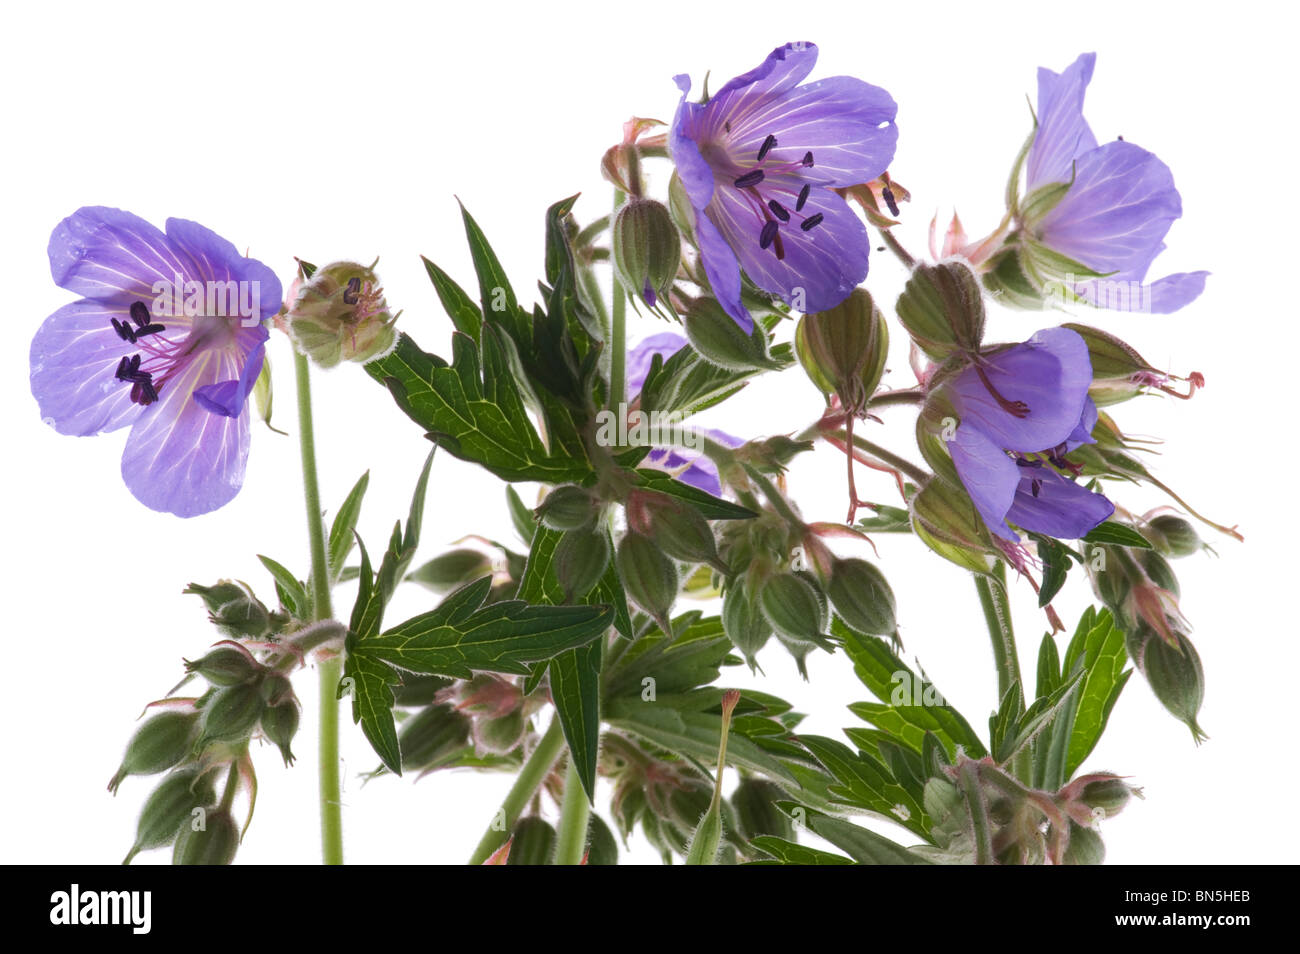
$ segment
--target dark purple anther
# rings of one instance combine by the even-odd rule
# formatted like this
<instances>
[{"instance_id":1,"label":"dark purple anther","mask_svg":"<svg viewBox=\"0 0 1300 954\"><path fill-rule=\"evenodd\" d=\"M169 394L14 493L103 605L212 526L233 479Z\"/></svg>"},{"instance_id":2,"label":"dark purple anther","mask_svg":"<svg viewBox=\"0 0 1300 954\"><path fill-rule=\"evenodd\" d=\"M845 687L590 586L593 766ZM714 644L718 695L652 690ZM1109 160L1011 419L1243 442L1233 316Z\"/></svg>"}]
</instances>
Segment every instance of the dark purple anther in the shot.
<instances>
[{"instance_id":1,"label":"dark purple anther","mask_svg":"<svg viewBox=\"0 0 1300 954\"><path fill-rule=\"evenodd\" d=\"M892 215L896 217L900 214L896 199L890 187L886 184L882 190L882 195Z\"/></svg>"},{"instance_id":2,"label":"dark purple anther","mask_svg":"<svg viewBox=\"0 0 1300 954\"><path fill-rule=\"evenodd\" d=\"M763 142L757 155L757 161L761 163L771 149L777 145L777 138L773 135L769 133Z\"/></svg>"},{"instance_id":3,"label":"dark purple anther","mask_svg":"<svg viewBox=\"0 0 1300 954\"><path fill-rule=\"evenodd\" d=\"M805 184L799 194L795 207L796 211L801 211L810 196L811 184Z\"/></svg>"},{"instance_id":4,"label":"dark purple anther","mask_svg":"<svg viewBox=\"0 0 1300 954\"><path fill-rule=\"evenodd\" d=\"M825 216L821 213L816 213L803 221L800 225L801 231L808 232L817 227L823 220Z\"/></svg>"},{"instance_id":5,"label":"dark purple anther","mask_svg":"<svg viewBox=\"0 0 1300 954\"><path fill-rule=\"evenodd\" d=\"M788 222L790 219L790 213L779 203L774 199L768 201L768 206L774 215L783 222Z\"/></svg>"},{"instance_id":6,"label":"dark purple anther","mask_svg":"<svg viewBox=\"0 0 1300 954\"><path fill-rule=\"evenodd\" d=\"M735 179L734 183L737 188L749 188L757 185L763 181L765 177L764 172L759 169L755 169Z\"/></svg>"},{"instance_id":7,"label":"dark purple anther","mask_svg":"<svg viewBox=\"0 0 1300 954\"><path fill-rule=\"evenodd\" d=\"M802 165L806 167L812 167L814 164L813 152L809 151L803 156Z\"/></svg>"},{"instance_id":8,"label":"dark purple anther","mask_svg":"<svg viewBox=\"0 0 1300 954\"><path fill-rule=\"evenodd\" d=\"M115 318L109 318L115 331L119 336L123 340L133 344L136 343L137 337L134 331L129 324L122 322Z\"/></svg>"},{"instance_id":9,"label":"dark purple anther","mask_svg":"<svg viewBox=\"0 0 1300 954\"><path fill-rule=\"evenodd\" d=\"M358 297L361 287L361 280L357 277L353 277L348 282L342 296L343 302L348 305L355 305L358 301Z\"/></svg>"},{"instance_id":10,"label":"dark purple anther","mask_svg":"<svg viewBox=\"0 0 1300 954\"><path fill-rule=\"evenodd\" d=\"M779 223L775 221L769 220L764 225L761 231L759 242L760 248L765 250L772 245L778 234L779 228Z\"/></svg>"},{"instance_id":11,"label":"dark purple anther","mask_svg":"<svg viewBox=\"0 0 1300 954\"><path fill-rule=\"evenodd\" d=\"M149 323L150 316L148 308L143 301L137 301L132 303L129 309L129 313L131 318L141 329Z\"/></svg>"}]
</instances>

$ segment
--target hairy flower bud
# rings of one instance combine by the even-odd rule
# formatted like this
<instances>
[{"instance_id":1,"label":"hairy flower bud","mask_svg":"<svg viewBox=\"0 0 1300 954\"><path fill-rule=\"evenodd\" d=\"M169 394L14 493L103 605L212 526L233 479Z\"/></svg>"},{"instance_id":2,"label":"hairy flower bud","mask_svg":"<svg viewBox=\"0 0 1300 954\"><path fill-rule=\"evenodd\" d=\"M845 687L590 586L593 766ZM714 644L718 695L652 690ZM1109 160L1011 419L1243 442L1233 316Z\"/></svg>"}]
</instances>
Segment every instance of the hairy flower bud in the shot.
<instances>
[{"instance_id":1,"label":"hairy flower bud","mask_svg":"<svg viewBox=\"0 0 1300 954\"><path fill-rule=\"evenodd\" d=\"M538 816L530 815L519 819L514 826L507 865L548 865L554 852L557 834L553 826Z\"/></svg>"},{"instance_id":2,"label":"hairy flower bud","mask_svg":"<svg viewBox=\"0 0 1300 954\"><path fill-rule=\"evenodd\" d=\"M611 547L608 534L604 529L573 529L564 533L554 548L553 563L557 579L565 591L566 599L585 596L597 585L609 565L611 554Z\"/></svg>"},{"instance_id":3,"label":"hairy flower bud","mask_svg":"<svg viewBox=\"0 0 1300 954\"><path fill-rule=\"evenodd\" d=\"M1171 558L1180 558L1197 553L1205 547L1193 525L1184 518L1171 514L1161 514L1149 520L1142 531L1160 551L1164 555Z\"/></svg>"},{"instance_id":4,"label":"hairy flower bud","mask_svg":"<svg viewBox=\"0 0 1300 954\"><path fill-rule=\"evenodd\" d=\"M980 286L973 273L968 267L956 261L946 261L933 265L918 263L897 303L898 317L917 346L934 361L941 362L956 351L975 352L983 337L985 314Z\"/></svg>"},{"instance_id":5,"label":"hairy flower bud","mask_svg":"<svg viewBox=\"0 0 1300 954\"><path fill-rule=\"evenodd\" d=\"M772 368L781 366L768 353L766 335L761 325L756 324L752 333L747 333L730 317L716 300L707 297L692 300L685 310L682 322L687 337L694 350L709 363L728 370L743 371L758 368Z\"/></svg>"},{"instance_id":6,"label":"hairy flower bud","mask_svg":"<svg viewBox=\"0 0 1300 954\"><path fill-rule=\"evenodd\" d=\"M232 863L237 852L239 840L239 829L229 809L213 807L207 810L200 826L193 823L183 826L173 848L173 865L227 865Z\"/></svg>"},{"instance_id":7,"label":"hairy flower bud","mask_svg":"<svg viewBox=\"0 0 1300 954\"><path fill-rule=\"evenodd\" d=\"M888 354L888 327L884 316L865 288L856 288L842 303L828 310L804 315L797 324L794 341L798 359L815 386L826 396L837 395L844 410L856 415L864 412L883 375Z\"/></svg>"},{"instance_id":8,"label":"hairy flower bud","mask_svg":"<svg viewBox=\"0 0 1300 954\"><path fill-rule=\"evenodd\" d=\"M1176 646L1171 645L1150 627L1143 625L1126 637L1129 654L1145 677L1157 698L1171 714L1187 725L1197 743L1207 738L1196 721L1204 697L1204 673L1199 655L1186 635L1175 630Z\"/></svg>"},{"instance_id":9,"label":"hairy flower bud","mask_svg":"<svg viewBox=\"0 0 1300 954\"><path fill-rule=\"evenodd\" d=\"M599 501L588 491L575 485L562 485L552 490L534 513L543 525L555 530L563 531L578 530L589 526L595 521L600 509Z\"/></svg>"},{"instance_id":10,"label":"hairy flower bud","mask_svg":"<svg viewBox=\"0 0 1300 954\"><path fill-rule=\"evenodd\" d=\"M772 576L762 584L759 595L759 604L762 614L776 633L795 644L822 644L828 622L825 599L808 579L793 573L781 572Z\"/></svg>"},{"instance_id":11,"label":"hairy flower bud","mask_svg":"<svg viewBox=\"0 0 1300 954\"><path fill-rule=\"evenodd\" d=\"M407 575L406 580L420 584L437 593L445 593L490 574L493 569L492 560L485 554L472 548L456 548L440 554Z\"/></svg>"},{"instance_id":12,"label":"hairy flower bud","mask_svg":"<svg viewBox=\"0 0 1300 954\"><path fill-rule=\"evenodd\" d=\"M707 520L692 506L671 496L655 491L633 489L625 500L625 510L629 529L649 537L669 556L687 563L708 563L725 574L728 570L720 561L713 532Z\"/></svg>"},{"instance_id":13,"label":"hairy flower bud","mask_svg":"<svg viewBox=\"0 0 1300 954\"><path fill-rule=\"evenodd\" d=\"M150 775L165 771L190 757L193 751L200 714L196 709L164 710L148 718L134 734L127 747L123 761L107 787L115 793L122 780L129 775Z\"/></svg>"},{"instance_id":14,"label":"hairy flower bud","mask_svg":"<svg viewBox=\"0 0 1300 954\"><path fill-rule=\"evenodd\" d=\"M420 675L403 671L401 683L392 688L397 706L407 707L422 707L432 704L442 691L452 686L454 681L448 677Z\"/></svg>"},{"instance_id":15,"label":"hairy flower bud","mask_svg":"<svg viewBox=\"0 0 1300 954\"><path fill-rule=\"evenodd\" d=\"M210 588L191 583L184 592L200 596L208 608L211 621L227 636L257 639L264 637L271 631L273 621L271 613L246 584L238 581L223 580Z\"/></svg>"},{"instance_id":16,"label":"hairy flower bud","mask_svg":"<svg viewBox=\"0 0 1300 954\"><path fill-rule=\"evenodd\" d=\"M242 684L221 689L215 692L202 709L202 733L200 748L213 741L238 741L250 735L261 715L265 706L260 686L253 684Z\"/></svg>"},{"instance_id":17,"label":"hairy flower bud","mask_svg":"<svg viewBox=\"0 0 1300 954\"><path fill-rule=\"evenodd\" d=\"M877 567L865 559L836 559L832 564L827 593L838 615L850 628L865 635L893 636L897 630L894 595L885 577Z\"/></svg>"},{"instance_id":18,"label":"hairy flower bud","mask_svg":"<svg viewBox=\"0 0 1300 954\"><path fill-rule=\"evenodd\" d=\"M299 726L301 713L300 706L296 698L290 696L266 708L261 714L260 723L263 735L279 748L286 767L292 765L295 759L290 746Z\"/></svg>"},{"instance_id":19,"label":"hairy flower bud","mask_svg":"<svg viewBox=\"0 0 1300 954\"><path fill-rule=\"evenodd\" d=\"M666 296L677 273L681 258L681 238L668 209L661 202L640 198L632 198L618 211L612 226L612 255L616 275L632 297L641 301L654 310Z\"/></svg>"},{"instance_id":20,"label":"hairy flower bud","mask_svg":"<svg viewBox=\"0 0 1300 954\"><path fill-rule=\"evenodd\" d=\"M212 772L201 772L198 766L186 766L171 773L156 787L144 804L138 823L135 842L123 864L129 864L133 857L141 851L159 848L172 843L185 825L191 821L194 809L212 804L216 798Z\"/></svg>"},{"instance_id":21,"label":"hairy flower bud","mask_svg":"<svg viewBox=\"0 0 1300 954\"><path fill-rule=\"evenodd\" d=\"M310 279L301 285L296 297L289 305L286 321L290 335L298 349L322 367L333 367L346 360L364 363L387 354L396 343L395 316L390 313L373 266L368 267L352 262L337 262L317 269Z\"/></svg>"},{"instance_id":22,"label":"hairy flower bud","mask_svg":"<svg viewBox=\"0 0 1300 954\"><path fill-rule=\"evenodd\" d=\"M746 586L739 583L728 589L723 599L721 620L724 632L752 669L756 668L756 654L769 640L773 632L772 628L753 599Z\"/></svg>"},{"instance_id":23,"label":"hairy flower bud","mask_svg":"<svg viewBox=\"0 0 1300 954\"><path fill-rule=\"evenodd\" d=\"M989 567L988 555L991 550L988 534L968 496L940 477L935 476L908 502L913 531L931 550L961 567L980 573L985 572Z\"/></svg>"},{"instance_id":24,"label":"hairy flower bud","mask_svg":"<svg viewBox=\"0 0 1300 954\"><path fill-rule=\"evenodd\" d=\"M667 617L676 599L679 579L677 566L664 553L660 546L648 537L634 531L628 531L619 542L616 557L618 571L628 597L654 619L666 634L672 633Z\"/></svg>"},{"instance_id":25,"label":"hairy flower bud","mask_svg":"<svg viewBox=\"0 0 1300 954\"><path fill-rule=\"evenodd\" d=\"M402 725L399 738L403 772L428 769L437 767L441 759L463 748L469 740L470 728L470 719L449 704L437 704L426 708L415 714Z\"/></svg>"},{"instance_id":26,"label":"hairy flower bud","mask_svg":"<svg viewBox=\"0 0 1300 954\"><path fill-rule=\"evenodd\" d=\"M212 685L222 687L231 686L251 681L265 669L244 647L231 643L219 646L196 661L185 661L185 668L187 672L200 675Z\"/></svg>"}]
</instances>

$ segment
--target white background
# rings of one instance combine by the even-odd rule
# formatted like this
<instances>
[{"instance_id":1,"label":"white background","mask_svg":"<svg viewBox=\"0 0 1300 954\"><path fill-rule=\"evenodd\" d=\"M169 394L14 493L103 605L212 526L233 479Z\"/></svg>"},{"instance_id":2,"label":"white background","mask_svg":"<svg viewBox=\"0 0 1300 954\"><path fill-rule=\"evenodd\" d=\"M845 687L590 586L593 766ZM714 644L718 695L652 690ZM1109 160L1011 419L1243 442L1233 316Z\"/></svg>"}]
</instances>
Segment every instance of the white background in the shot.
<instances>
[{"instance_id":1,"label":"white background","mask_svg":"<svg viewBox=\"0 0 1300 954\"><path fill-rule=\"evenodd\" d=\"M1088 766L1129 774L1147 796L1105 827L1110 862L1276 862L1293 859L1292 811L1295 649L1293 553L1294 183L1292 53L1271 4L760 4L424 4L18 5L9 12L0 86L4 96L3 256L10 346L5 351L4 668L0 859L113 864L126 852L149 780L129 779L115 799L104 790L143 703L161 695L215 636L185 585L231 575L273 592L254 554L267 553L306 576L306 539L294 440L257 427L244 491L224 510L189 522L148 511L131 497L117 474L125 433L75 440L43 426L27 383L27 346L41 321L71 297L51 283L45 249L52 226L84 203L120 206L161 225L169 215L198 219L290 279L294 254L314 261L381 256L381 273L402 324L425 348L446 353L449 328L418 261L422 252L474 288L453 194L477 216L526 301L541 270L543 212L550 202L578 191L584 222L608 207L597 163L630 115L672 118L675 72L714 73L713 89L791 39L821 45L815 79L847 72L889 89L900 104L895 178L913 191L900 234L919 255L930 215L957 207L973 236L997 223L1007 169L1027 130L1038 65L1061 69L1089 49L1099 56L1085 111L1100 141L1119 135L1157 153L1173 168L1185 208L1151 274L1211 268L1204 296L1176 316L1083 315L1129 340L1159 368L1204 372L1209 386L1190 403L1149 397L1117 409L1126 431L1165 438L1156 471L1208 515L1243 528L1246 544L1210 536L1220 555L1177 563L1209 686L1201 720L1211 739L1199 748L1135 677ZM359 783L377 761L352 725L344 725L347 856L353 862L463 862L510 782L464 772ZM359 530L376 548L405 507L428 443L358 367L315 376L324 502L332 510L365 467L372 479ZM879 540L909 650L979 730L996 700L989 646L970 579L908 539ZM256 752L262 792L241 863L308 862L316 859L314 673L297 679L307 715L291 771L270 747ZM500 482L443 454L433 468L423 558L470 532L509 539ZM768 678L727 677L783 694L809 715L805 729L831 735L857 721L843 706L867 696L842 657L813 656L809 685L775 644L760 657ZM746 436L793 431L819 414L820 398L797 369L757 385L705 420ZM824 447L793 469L790 486L809 518L843 519L843 460ZM1029 673L1045 623L1024 583L1013 588L1023 665ZM996 312L989 340L1018 340L1066 316ZM288 344L272 341L280 427L295 430ZM887 304L901 287L901 268L876 254L868 286ZM1090 598L1079 578L1056 604L1070 623ZM1116 488L1115 497L1135 511L1164 502L1157 494ZM392 608L390 620L428 607L428 598L413 587ZM893 502L889 479L863 471L862 493ZM905 423L880 432L913 458ZM900 349L889 381L911 383ZM654 166L650 187L666 187L667 166ZM633 337L662 329L653 320L638 320Z\"/></svg>"}]
</instances>

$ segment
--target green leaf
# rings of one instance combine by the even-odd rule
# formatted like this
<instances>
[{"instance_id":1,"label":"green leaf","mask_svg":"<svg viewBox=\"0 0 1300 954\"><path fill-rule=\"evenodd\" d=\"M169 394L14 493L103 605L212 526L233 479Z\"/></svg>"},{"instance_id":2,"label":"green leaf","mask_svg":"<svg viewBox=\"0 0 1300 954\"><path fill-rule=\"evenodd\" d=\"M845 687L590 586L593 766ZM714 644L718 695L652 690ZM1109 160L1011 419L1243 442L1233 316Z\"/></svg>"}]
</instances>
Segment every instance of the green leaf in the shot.
<instances>
[{"instance_id":1,"label":"green leaf","mask_svg":"<svg viewBox=\"0 0 1300 954\"><path fill-rule=\"evenodd\" d=\"M720 677L721 667L731 652L731 643L723 631L720 619L716 617L701 619L698 610L678 617L671 622L677 638L669 638L655 628L620 650L616 649L607 657L604 675L604 692L606 700L622 697L639 700L647 684L645 680L652 679L656 698L687 692L698 687L710 685Z\"/></svg>"},{"instance_id":2,"label":"green leaf","mask_svg":"<svg viewBox=\"0 0 1300 954\"><path fill-rule=\"evenodd\" d=\"M482 314L488 321L503 322L507 331L518 341L520 328L520 308L512 287L501 264L482 231L465 207L461 204L462 217L470 250L480 289Z\"/></svg>"},{"instance_id":3,"label":"green leaf","mask_svg":"<svg viewBox=\"0 0 1300 954\"><path fill-rule=\"evenodd\" d=\"M1084 675L1079 693L1073 728L1069 738L1069 746L1063 782L1074 774L1094 749L1104 730L1111 712L1132 671L1124 668L1128 660L1123 631L1114 625L1110 612L1105 610L1098 615L1096 624L1083 637L1081 646L1067 653L1066 666L1081 667Z\"/></svg>"},{"instance_id":4,"label":"green leaf","mask_svg":"<svg viewBox=\"0 0 1300 954\"><path fill-rule=\"evenodd\" d=\"M1070 563L1071 550L1052 538L1037 534L1030 534L1036 543L1038 555L1043 563L1043 577L1038 598L1039 607L1046 607L1059 592L1066 581Z\"/></svg>"},{"instance_id":5,"label":"green leaf","mask_svg":"<svg viewBox=\"0 0 1300 954\"><path fill-rule=\"evenodd\" d=\"M581 482L592 473L587 460L552 456L530 422L505 351L512 346L488 324L482 332L482 355L472 338L459 333L453 336L453 365L423 351L404 333L392 353L365 366L370 375L387 386L401 409L427 432L427 436L456 457L479 464L506 481Z\"/></svg>"},{"instance_id":6,"label":"green leaf","mask_svg":"<svg viewBox=\"0 0 1300 954\"><path fill-rule=\"evenodd\" d=\"M651 469L640 469L635 472L639 484L644 488L661 492L692 505L696 509L708 520L739 519L747 519L757 516L754 511L710 494L693 486L678 481L665 472Z\"/></svg>"},{"instance_id":7,"label":"green leaf","mask_svg":"<svg viewBox=\"0 0 1300 954\"><path fill-rule=\"evenodd\" d=\"M949 759L955 758L957 746L961 746L970 757L981 758L987 754L984 744L967 721L958 711L944 703L935 686L903 664L885 639L857 634L849 629L837 617L832 619L832 633L842 644L860 681L884 704L856 703L849 707L855 714L899 738L916 751L922 752L925 733L932 732L943 745ZM899 706L896 702L912 703Z\"/></svg>"},{"instance_id":8,"label":"green leaf","mask_svg":"<svg viewBox=\"0 0 1300 954\"><path fill-rule=\"evenodd\" d=\"M480 340L480 332L483 319L481 310L455 281L437 265L421 255L424 265L442 305L458 331L471 337L477 344Z\"/></svg>"},{"instance_id":9,"label":"green leaf","mask_svg":"<svg viewBox=\"0 0 1300 954\"><path fill-rule=\"evenodd\" d=\"M855 862L849 858L794 843L775 836L761 835L751 840L750 844L772 857L775 861L759 861L754 864L811 865L851 865Z\"/></svg>"},{"instance_id":10,"label":"green leaf","mask_svg":"<svg viewBox=\"0 0 1300 954\"><path fill-rule=\"evenodd\" d=\"M1013 731L1006 733L995 748L997 762L1006 763L1013 759L1065 710L1072 711L1073 701L1071 694L1082 680L1082 673L1075 673L1072 677L1061 684L1048 696L1039 698L1015 723Z\"/></svg>"},{"instance_id":11,"label":"green leaf","mask_svg":"<svg viewBox=\"0 0 1300 954\"><path fill-rule=\"evenodd\" d=\"M871 865L927 865L931 862L911 852L906 848L874 832L841 819L805 809L807 827L846 853L857 863ZM788 810L789 802L778 802L778 807Z\"/></svg>"},{"instance_id":12,"label":"green leaf","mask_svg":"<svg viewBox=\"0 0 1300 954\"><path fill-rule=\"evenodd\" d=\"M346 651L343 674L339 689L340 694L351 693L353 721L361 724L364 734L385 766L396 774L401 775L400 750L393 713L394 697L391 687L399 681L398 675L387 665L356 651L365 622L370 616L375 587L373 570L366 548L361 544L361 562L358 575L359 591L352 613L350 631L345 644Z\"/></svg>"},{"instance_id":13,"label":"green leaf","mask_svg":"<svg viewBox=\"0 0 1300 954\"><path fill-rule=\"evenodd\" d=\"M310 598L303 583L296 578L286 567L268 557L259 554L258 558L274 578L280 601L293 617L306 618L312 609Z\"/></svg>"},{"instance_id":14,"label":"green leaf","mask_svg":"<svg viewBox=\"0 0 1300 954\"><path fill-rule=\"evenodd\" d=\"M613 621L613 609L607 606L565 606L531 605L519 600L502 601L479 607L491 587L491 577L485 577L452 593L434 610L408 620L379 635L357 643L355 651L416 673L468 678L476 671L491 671L515 675L528 675L529 664L549 659L565 651L584 646L600 637Z\"/></svg>"},{"instance_id":15,"label":"green leaf","mask_svg":"<svg viewBox=\"0 0 1300 954\"><path fill-rule=\"evenodd\" d=\"M837 784L830 786L830 794L842 802L889 818L928 840L929 819L922 806L905 787L898 782L883 763L863 752L856 753L837 740L813 735L801 735L797 738L835 778Z\"/></svg>"},{"instance_id":16,"label":"green leaf","mask_svg":"<svg viewBox=\"0 0 1300 954\"><path fill-rule=\"evenodd\" d=\"M363 499L368 487L369 471L366 471L352 488L333 520L329 534L328 545L328 563L333 581L337 583L355 542L354 532L360 513Z\"/></svg>"},{"instance_id":17,"label":"green leaf","mask_svg":"<svg viewBox=\"0 0 1300 954\"><path fill-rule=\"evenodd\" d=\"M531 508L526 506L513 486L507 485L506 489L507 505L514 528L523 541L530 544L538 524Z\"/></svg>"},{"instance_id":18,"label":"green leaf","mask_svg":"<svg viewBox=\"0 0 1300 954\"><path fill-rule=\"evenodd\" d=\"M874 512L872 516L862 518L857 522L860 528L869 532L898 532L907 533L912 531L909 510L886 505L876 505L872 507Z\"/></svg>"},{"instance_id":19,"label":"green leaf","mask_svg":"<svg viewBox=\"0 0 1300 954\"><path fill-rule=\"evenodd\" d=\"M1152 549L1152 544L1135 529L1122 523L1108 521L1100 524L1082 538L1084 542L1099 544L1115 544L1133 548Z\"/></svg>"},{"instance_id":20,"label":"green leaf","mask_svg":"<svg viewBox=\"0 0 1300 954\"><path fill-rule=\"evenodd\" d=\"M647 412L656 411L677 414L684 418L717 404L738 392L753 378L769 369L756 367L739 370L724 369L705 361L692 347L684 346L647 375L641 394L641 409ZM793 364L792 348L787 344L781 344L771 349L772 368L780 370Z\"/></svg>"}]
</instances>

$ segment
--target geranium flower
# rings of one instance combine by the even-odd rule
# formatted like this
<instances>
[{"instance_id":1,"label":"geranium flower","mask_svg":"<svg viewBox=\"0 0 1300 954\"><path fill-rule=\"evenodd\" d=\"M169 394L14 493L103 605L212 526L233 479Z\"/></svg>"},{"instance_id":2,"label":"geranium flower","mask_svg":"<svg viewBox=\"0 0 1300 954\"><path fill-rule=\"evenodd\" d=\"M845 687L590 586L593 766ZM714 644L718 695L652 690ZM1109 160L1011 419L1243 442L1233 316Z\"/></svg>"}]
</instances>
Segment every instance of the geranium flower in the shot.
<instances>
[{"instance_id":1,"label":"geranium flower","mask_svg":"<svg viewBox=\"0 0 1300 954\"><path fill-rule=\"evenodd\" d=\"M1008 522L1030 531L1066 539L1077 539L1110 516L1115 508L1104 496L1087 490L1062 473L1070 468L1063 457L1081 444L1094 442L1090 434L1098 413L1087 392L1093 376L1086 344L1078 334L1062 327L1040 331L1025 343L973 358L973 363L946 386L946 392L961 421L948 447L960 479L985 523L993 534L1013 543L1019 539Z\"/></svg>"},{"instance_id":2,"label":"geranium flower","mask_svg":"<svg viewBox=\"0 0 1300 954\"><path fill-rule=\"evenodd\" d=\"M775 49L760 66L726 83L705 105L689 103L690 78L683 74L674 78L683 95L669 133L670 152L695 215L695 232L705 273L719 303L748 332L753 322L741 301L741 268L758 287L806 313L837 306L867 275L869 242L865 227L835 189L870 182L886 170L894 154L897 137L895 102L886 91L851 77L839 76L800 86L817 61L817 47L810 43L792 43Z\"/></svg>"},{"instance_id":3,"label":"geranium flower","mask_svg":"<svg viewBox=\"0 0 1300 954\"><path fill-rule=\"evenodd\" d=\"M710 458L698 451L675 446L654 448L643 461L658 469L669 472L678 480L717 496L721 496L721 484L716 465ZM633 404L639 403L639 396L655 356L662 356L665 360L687 345L686 338L671 332L663 332L645 338L629 351L626 363L628 391L635 396ZM729 447L738 447L744 442L720 430L709 428L692 428Z\"/></svg>"},{"instance_id":4,"label":"geranium flower","mask_svg":"<svg viewBox=\"0 0 1300 954\"><path fill-rule=\"evenodd\" d=\"M1038 74L1038 126L1026 159L1027 196L1052 183L1071 183L1062 200L1039 218L1025 224L1039 243L1105 277L1074 282L1071 290L1093 306L1170 313L1192 301L1202 292L1208 272L1177 273L1143 285L1152 262L1165 247L1163 240L1173 221L1182 216L1181 200L1168 167L1152 153L1121 139L1100 146L1083 116L1083 99L1093 71L1095 53L1083 54L1060 75L1042 67Z\"/></svg>"},{"instance_id":5,"label":"geranium flower","mask_svg":"<svg viewBox=\"0 0 1300 954\"><path fill-rule=\"evenodd\" d=\"M213 511L231 500L242 486L251 435L246 400L260 373L268 331L262 322L281 307L281 286L273 272L261 263L241 255L231 243L191 220L168 219L166 234L134 214L106 207L83 207L54 228L48 249L54 283L83 297L51 314L33 337L30 354L31 387L45 421L62 434L86 436L132 426L122 458L122 478L136 498L152 509L189 517Z\"/></svg>"}]
</instances>

